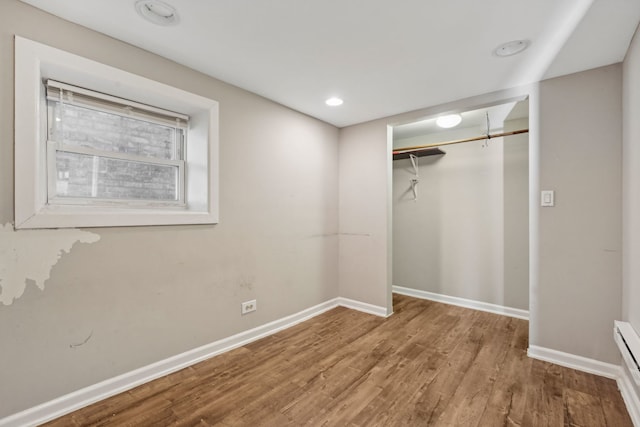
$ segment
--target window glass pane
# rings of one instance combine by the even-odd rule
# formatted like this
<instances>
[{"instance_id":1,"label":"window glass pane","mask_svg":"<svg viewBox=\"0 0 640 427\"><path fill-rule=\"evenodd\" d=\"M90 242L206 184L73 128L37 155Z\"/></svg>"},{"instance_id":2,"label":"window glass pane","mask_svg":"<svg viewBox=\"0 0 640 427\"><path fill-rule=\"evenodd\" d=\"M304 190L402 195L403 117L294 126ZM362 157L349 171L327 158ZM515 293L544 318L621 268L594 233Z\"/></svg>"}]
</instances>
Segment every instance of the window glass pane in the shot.
<instances>
[{"instance_id":1,"label":"window glass pane","mask_svg":"<svg viewBox=\"0 0 640 427\"><path fill-rule=\"evenodd\" d=\"M158 165L73 153L57 151L56 156L57 177L56 184L56 197L67 197L107 199L122 199L168 201L178 201L178 179L179 167L170 165Z\"/></svg>"},{"instance_id":2,"label":"window glass pane","mask_svg":"<svg viewBox=\"0 0 640 427\"><path fill-rule=\"evenodd\" d=\"M172 160L181 160L181 130L167 126L146 121L92 109L53 101L48 101L52 111L51 133L50 138L56 142L99 150L123 153L140 156Z\"/></svg>"}]
</instances>

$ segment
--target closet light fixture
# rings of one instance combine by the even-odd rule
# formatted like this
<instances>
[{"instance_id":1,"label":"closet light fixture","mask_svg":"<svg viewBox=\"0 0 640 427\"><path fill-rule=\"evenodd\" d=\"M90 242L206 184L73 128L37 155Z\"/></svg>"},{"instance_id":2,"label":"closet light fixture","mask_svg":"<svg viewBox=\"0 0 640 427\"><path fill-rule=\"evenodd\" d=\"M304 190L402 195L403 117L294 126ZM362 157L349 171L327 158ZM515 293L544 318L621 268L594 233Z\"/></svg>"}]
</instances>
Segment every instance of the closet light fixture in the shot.
<instances>
[{"instance_id":1,"label":"closet light fixture","mask_svg":"<svg viewBox=\"0 0 640 427\"><path fill-rule=\"evenodd\" d=\"M451 114L449 115L441 116L436 119L436 123L439 127L444 128L451 128L456 126L460 124L462 120L462 119L461 115L457 114Z\"/></svg>"},{"instance_id":2,"label":"closet light fixture","mask_svg":"<svg viewBox=\"0 0 640 427\"><path fill-rule=\"evenodd\" d=\"M342 99L335 97L331 97L325 101L326 105L331 106L338 106L342 105L344 101Z\"/></svg>"},{"instance_id":3,"label":"closet light fixture","mask_svg":"<svg viewBox=\"0 0 640 427\"><path fill-rule=\"evenodd\" d=\"M176 9L172 6L160 0L139 0L135 3L135 7L139 15L146 20L157 25L166 26L178 24L178 15Z\"/></svg>"}]
</instances>

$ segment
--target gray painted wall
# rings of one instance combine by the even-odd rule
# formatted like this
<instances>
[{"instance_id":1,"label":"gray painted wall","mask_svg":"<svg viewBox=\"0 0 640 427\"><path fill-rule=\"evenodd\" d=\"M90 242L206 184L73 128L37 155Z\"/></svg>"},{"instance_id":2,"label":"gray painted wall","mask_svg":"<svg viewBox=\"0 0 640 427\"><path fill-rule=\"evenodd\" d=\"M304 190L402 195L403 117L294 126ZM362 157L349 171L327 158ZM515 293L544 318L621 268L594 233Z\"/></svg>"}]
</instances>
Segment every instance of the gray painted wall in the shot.
<instances>
[{"instance_id":1,"label":"gray painted wall","mask_svg":"<svg viewBox=\"0 0 640 427\"><path fill-rule=\"evenodd\" d=\"M391 300L391 290L388 286L391 278L390 241L391 212L390 195L391 172L388 167L391 157L391 144L384 123L377 121L341 129L339 149L339 196L340 242L339 290L340 296L387 308L388 313L392 313Z\"/></svg>"},{"instance_id":2,"label":"gray painted wall","mask_svg":"<svg viewBox=\"0 0 640 427\"><path fill-rule=\"evenodd\" d=\"M29 282L24 295L9 306L0 305L0 418L75 390L285 316L338 296L338 129L134 47L54 17L15 0L2 0L0 21L0 224L13 221L13 38L16 34L220 101L220 224L213 226L176 226L91 229L102 238L95 244L78 244L53 267L43 292ZM240 317L240 303L254 298L258 299L258 312ZM71 348L91 335L85 345Z\"/></svg>"},{"instance_id":3,"label":"gray painted wall","mask_svg":"<svg viewBox=\"0 0 640 427\"><path fill-rule=\"evenodd\" d=\"M532 313L531 344L611 363L619 363L619 355L612 339L612 322L621 316L621 251L622 247L621 220L622 78L621 63L541 82L539 99L540 183L541 190L555 190L556 207L539 208L539 262L536 312Z\"/></svg>"},{"instance_id":4,"label":"gray painted wall","mask_svg":"<svg viewBox=\"0 0 640 427\"><path fill-rule=\"evenodd\" d=\"M624 62L623 71L623 175L622 183L623 189L623 281L622 302L623 320L630 322L637 333L640 333L640 119L640 54L640 33L636 32ZM640 397L640 387L636 387L636 393Z\"/></svg>"},{"instance_id":5,"label":"gray painted wall","mask_svg":"<svg viewBox=\"0 0 640 427\"><path fill-rule=\"evenodd\" d=\"M636 33L626 57L623 69L623 134L623 237L623 248L624 252L623 265L623 307L624 319L630 322L636 330L640 332L640 189L640 119L640 55L640 35Z\"/></svg>"}]
</instances>

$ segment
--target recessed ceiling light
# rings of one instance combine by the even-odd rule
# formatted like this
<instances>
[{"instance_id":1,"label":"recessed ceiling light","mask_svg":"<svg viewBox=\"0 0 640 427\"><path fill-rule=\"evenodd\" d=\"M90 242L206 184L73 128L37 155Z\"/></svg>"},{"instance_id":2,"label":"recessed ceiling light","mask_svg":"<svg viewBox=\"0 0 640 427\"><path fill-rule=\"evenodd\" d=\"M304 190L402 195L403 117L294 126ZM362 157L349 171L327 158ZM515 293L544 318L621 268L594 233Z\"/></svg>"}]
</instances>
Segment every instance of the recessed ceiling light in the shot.
<instances>
[{"instance_id":1,"label":"recessed ceiling light","mask_svg":"<svg viewBox=\"0 0 640 427\"><path fill-rule=\"evenodd\" d=\"M462 117L458 114L453 114L449 115L441 116L436 119L436 123L439 127L444 128L451 128L456 126L460 124L462 120Z\"/></svg>"},{"instance_id":2,"label":"recessed ceiling light","mask_svg":"<svg viewBox=\"0 0 640 427\"><path fill-rule=\"evenodd\" d=\"M527 40L515 40L499 45L494 51L494 55L501 57L506 57L518 54L525 50L529 46L530 42Z\"/></svg>"},{"instance_id":3,"label":"recessed ceiling light","mask_svg":"<svg viewBox=\"0 0 640 427\"><path fill-rule=\"evenodd\" d=\"M178 23L178 15L176 9L172 6L160 0L139 0L135 3L135 7L139 15L143 17L146 20L152 23L163 26L174 25Z\"/></svg>"},{"instance_id":4,"label":"recessed ceiling light","mask_svg":"<svg viewBox=\"0 0 640 427\"><path fill-rule=\"evenodd\" d=\"M331 106L339 106L343 104L343 100L339 98L335 97L331 97L325 101L326 105Z\"/></svg>"}]
</instances>

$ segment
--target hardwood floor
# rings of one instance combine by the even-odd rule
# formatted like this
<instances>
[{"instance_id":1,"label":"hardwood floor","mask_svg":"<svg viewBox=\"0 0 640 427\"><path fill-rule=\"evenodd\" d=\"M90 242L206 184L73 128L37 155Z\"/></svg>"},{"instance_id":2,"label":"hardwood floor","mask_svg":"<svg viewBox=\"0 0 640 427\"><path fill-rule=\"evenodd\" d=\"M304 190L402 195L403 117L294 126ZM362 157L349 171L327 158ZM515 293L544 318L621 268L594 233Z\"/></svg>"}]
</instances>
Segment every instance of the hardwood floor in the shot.
<instances>
[{"instance_id":1,"label":"hardwood floor","mask_svg":"<svg viewBox=\"0 0 640 427\"><path fill-rule=\"evenodd\" d=\"M384 319L343 308L337 308L291 328L80 410L47 424L51 426L152 426L211 426L491 426L632 426L616 384L611 380L527 358L528 322L521 320L398 295L394 295L394 316Z\"/></svg>"}]
</instances>

